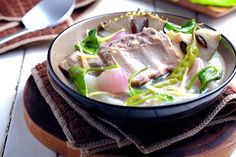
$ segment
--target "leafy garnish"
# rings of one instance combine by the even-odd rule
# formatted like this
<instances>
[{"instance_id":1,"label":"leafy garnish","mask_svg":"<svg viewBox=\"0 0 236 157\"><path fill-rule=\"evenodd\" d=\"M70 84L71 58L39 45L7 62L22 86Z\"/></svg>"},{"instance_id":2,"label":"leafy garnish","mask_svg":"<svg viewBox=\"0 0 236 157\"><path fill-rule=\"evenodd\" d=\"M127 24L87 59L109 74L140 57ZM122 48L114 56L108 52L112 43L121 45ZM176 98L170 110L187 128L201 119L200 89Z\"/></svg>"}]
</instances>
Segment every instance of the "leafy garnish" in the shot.
<instances>
[{"instance_id":1,"label":"leafy garnish","mask_svg":"<svg viewBox=\"0 0 236 157\"><path fill-rule=\"evenodd\" d=\"M88 90L85 78L85 75L90 72L95 71L109 70L112 69L120 67L117 65L112 65L110 66L105 67L89 68L82 68L79 66L72 66L69 70L69 75L73 82L75 86L77 91L81 94L85 96L88 96Z\"/></svg>"},{"instance_id":2,"label":"leafy garnish","mask_svg":"<svg viewBox=\"0 0 236 157\"><path fill-rule=\"evenodd\" d=\"M112 38L117 32L114 33L110 35L103 38L99 37L97 34L97 30L95 29L90 29L92 30L88 31L86 37L81 41L83 42L78 42L75 46L76 49L87 54L93 55L97 55L98 49L99 51L100 44ZM124 31L123 29L119 31Z\"/></svg>"},{"instance_id":3,"label":"leafy garnish","mask_svg":"<svg viewBox=\"0 0 236 157\"><path fill-rule=\"evenodd\" d=\"M181 26L170 22L166 22L165 27L164 25L164 30L165 32L169 31L173 30L171 31L177 32L188 33L188 34L192 33L194 29L197 25L196 21L193 19L190 20Z\"/></svg>"},{"instance_id":4,"label":"leafy garnish","mask_svg":"<svg viewBox=\"0 0 236 157\"><path fill-rule=\"evenodd\" d=\"M220 80L222 77L222 72L223 74L222 70L220 70L214 66L209 66L201 70L194 76L193 77L190 81L187 87L188 90L191 89L196 79L199 78L201 85L200 89L200 93L203 93L206 89L208 85L211 81Z\"/></svg>"},{"instance_id":5,"label":"leafy garnish","mask_svg":"<svg viewBox=\"0 0 236 157\"><path fill-rule=\"evenodd\" d=\"M131 96L132 96L142 93L143 91L139 89L133 88L131 84L133 79L139 75L141 73L147 70L149 68L147 67L146 67L142 69L137 71L131 75L128 81L128 85L130 93L128 94Z\"/></svg>"},{"instance_id":6,"label":"leafy garnish","mask_svg":"<svg viewBox=\"0 0 236 157\"><path fill-rule=\"evenodd\" d=\"M98 48L99 50L100 43L99 39L97 35L97 30L95 29L93 29L89 31L84 39L81 43L77 43L75 46L76 49L81 51L81 49L84 53L93 55L97 54Z\"/></svg>"},{"instance_id":7,"label":"leafy garnish","mask_svg":"<svg viewBox=\"0 0 236 157\"><path fill-rule=\"evenodd\" d=\"M78 66L74 66L70 68L69 71L69 75L73 82L78 92L83 95L86 96L88 95L88 90L85 79L85 75L87 72L86 70Z\"/></svg>"}]
</instances>

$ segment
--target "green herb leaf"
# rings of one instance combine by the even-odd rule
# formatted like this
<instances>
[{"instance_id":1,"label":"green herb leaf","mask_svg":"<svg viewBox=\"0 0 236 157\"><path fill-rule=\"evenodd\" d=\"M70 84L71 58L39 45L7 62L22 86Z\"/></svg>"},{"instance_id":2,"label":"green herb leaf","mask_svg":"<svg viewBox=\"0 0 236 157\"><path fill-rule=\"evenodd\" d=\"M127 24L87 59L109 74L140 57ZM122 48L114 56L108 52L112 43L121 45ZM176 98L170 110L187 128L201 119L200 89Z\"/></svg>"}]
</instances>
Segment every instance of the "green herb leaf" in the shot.
<instances>
[{"instance_id":1,"label":"green herb leaf","mask_svg":"<svg viewBox=\"0 0 236 157\"><path fill-rule=\"evenodd\" d=\"M141 73L147 70L149 68L147 67L146 67L142 69L137 71L131 75L128 81L128 85L130 93L128 94L131 96L133 96L139 94L143 92L143 90L133 88L131 84L133 79L139 75Z\"/></svg>"},{"instance_id":2,"label":"green herb leaf","mask_svg":"<svg viewBox=\"0 0 236 157\"><path fill-rule=\"evenodd\" d=\"M85 75L87 72L87 70L82 68L79 66L72 66L69 70L69 75L73 82L75 86L77 91L81 94L85 96L88 96L88 90L87 85L85 79Z\"/></svg>"},{"instance_id":3,"label":"green herb leaf","mask_svg":"<svg viewBox=\"0 0 236 157\"><path fill-rule=\"evenodd\" d=\"M96 55L100 45L100 42L97 36L97 30L95 29L93 29L89 31L86 36L82 42L75 45L75 47L76 49L81 51L81 48L83 52L87 54Z\"/></svg>"},{"instance_id":4,"label":"green herb leaf","mask_svg":"<svg viewBox=\"0 0 236 157\"><path fill-rule=\"evenodd\" d=\"M187 88L190 89L191 89L194 83L197 78L198 77L201 83L200 92L201 93L203 93L206 89L208 85L211 81L220 80L222 78L222 74L223 72L214 66L209 66L205 68L198 72L191 80Z\"/></svg>"},{"instance_id":5,"label":"green herb leaf","mask_svg":"<svg viewBox=\"0 0 236 157\"><path fill-rule=\"evenodd\" d=\"M118 65L113 65L105 67L92 68L88 68L84 69L79 66L72 66L69 70L69 75L75 86L77 91L81 94L85 96L88 96L88 90L85 78L85 76L88 72L95 71L108 70L112 69L117 68L120 66Z\"/></svg>"},{"instance_id":6,"label":"green herb leaf","mask_svg":"<svg viewBox=\"0 0 236 157\"><path fill-rule=\"evenodd\" d=\"M219 6L217 7L229 7L234 6L236 5L236 1L234 0L191 0L192 3L194 3L202 5Z\"/></svg>"},{"instance_id":7,"label":"green herb leaf","mask_svg":"<svg viewBox=\"0 0 236 157\"><path fill-rule=\"evenodd\" d=\"M97 34L97 30L95 29L91 29L87 34L85 38L81 41L83 42L78 42L75 46L76 49L87 54L96 55L97 55L101 42L102 43L106 41L111 39L117 32L114 33L110 35L103 38L99 37ZM119 31L124 31L123 29Z\"/></svg>"},{"instance_id":8,"label":"green herb leaf","mask_svg":"<svg viewBox=\"0 0 236 157\"><path fill-rule=\"evenodd\" d=\"M166 22L165 27L164 25L164 30L165 32L169 31L173 30L171 31L177 32L188 33L188 34L192 33L194 28L195 28L197 24L195 20L193 19L190 20L183 25L181 26L170 22Z\"/></svg>"},{"instance_id":9,"label":"green herb leaf","mask_svg":"<svg viewBox=\"0 0 236 157\"><path fill-rule=\"evenodd\" d=\"M222 74L223 72L215 67L216 66L210 66L206 68L198 74L198 77L201 83L200 93L204 92L207 87L207 86L211 81L218 80L222 78Z\"/></svg>"}]
</instances>

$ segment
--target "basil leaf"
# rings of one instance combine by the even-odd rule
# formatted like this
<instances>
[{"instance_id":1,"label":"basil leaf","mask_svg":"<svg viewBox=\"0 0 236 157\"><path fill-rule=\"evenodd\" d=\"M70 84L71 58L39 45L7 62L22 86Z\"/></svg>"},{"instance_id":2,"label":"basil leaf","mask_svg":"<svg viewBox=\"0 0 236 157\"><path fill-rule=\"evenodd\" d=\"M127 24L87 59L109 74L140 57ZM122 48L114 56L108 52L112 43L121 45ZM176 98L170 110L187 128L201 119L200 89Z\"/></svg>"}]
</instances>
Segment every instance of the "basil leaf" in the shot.
<instances>
[{"instance_id":1,"label":"basil leaf","mask_svg":"<svg viewBox=\"0 0 236 157\"><path fill-rule=\"evenodd\" d=\"M183 25L181 26L170 22L166 22L165 27L164 25L164 30L165 32L169 31L173 30L172 31L176 32L180 32L189 34L193 32L194 29L197 25L196 21L194 20L196 19L192 19L190 20Z\"/></svg>"},{"instance_id":2,"label":"basil leaf","mask_svg":"<svg viewBox=\"0 0 236 157\"><path fill-rule=\"evenodd\" d=\"M116 68L120 67L118 66L120 65L115 65L117 64L105 67L89 68L84 69L79 66L72 66L69 70L69 75L76 88L77 91L81 94L85 96L88 96L88 90L85 78L85 76L88 72L95 71L108 70Z\"/></svg>"},{"instance_id":3,"label":"basil leaf","mask_svg":"<svg viewBox=\"0 0 236 157\"><path fill-rule=\"evenodd\" d=\"M217 7L229 7L234 6L236 5L236 1L234 0L191 0L192 3L194 3L202 5L219 6Z\"/></svg>"}]
</instances>

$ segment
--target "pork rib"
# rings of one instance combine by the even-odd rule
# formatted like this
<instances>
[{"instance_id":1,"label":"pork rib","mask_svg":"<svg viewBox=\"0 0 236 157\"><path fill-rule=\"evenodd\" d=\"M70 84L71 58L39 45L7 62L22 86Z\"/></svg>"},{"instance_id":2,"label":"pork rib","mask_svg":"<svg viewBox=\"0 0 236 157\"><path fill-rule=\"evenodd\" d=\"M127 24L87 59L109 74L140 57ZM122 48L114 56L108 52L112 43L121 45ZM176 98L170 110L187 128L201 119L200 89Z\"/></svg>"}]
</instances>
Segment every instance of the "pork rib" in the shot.
<instances>
[{"instance_id":1,"label":"pork rib","mask_svg":"<svg viewBox=\"0 0 236 157\"><path fill-rule=\"evenodd\" d=\"M178 53L167 35L162 31L158 31L152 28L144 28L142 32L135 34L129 34L123 37L119 40L103 43L101 46L98 54L102 60L106 65L118 64L126 71L128 76L132 75L135 72L145 67L149 67L149 69L133 80L132 83L133 86L140 86L149 81L150 79L159 77L173 70L181 60L183 56L182 54Z\"/></svg>"}]
</instances>

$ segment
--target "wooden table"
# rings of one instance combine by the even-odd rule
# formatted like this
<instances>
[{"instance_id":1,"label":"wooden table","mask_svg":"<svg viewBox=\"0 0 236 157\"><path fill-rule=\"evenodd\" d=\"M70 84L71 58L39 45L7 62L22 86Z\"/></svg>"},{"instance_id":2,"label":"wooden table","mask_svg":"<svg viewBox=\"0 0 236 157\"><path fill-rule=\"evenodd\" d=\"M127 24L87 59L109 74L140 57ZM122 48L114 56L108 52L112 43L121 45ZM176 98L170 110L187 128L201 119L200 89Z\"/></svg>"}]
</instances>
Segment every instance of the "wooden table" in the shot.
<instances>
[{"instance_id":1,"label":"wooden table","mask_svg":"<svg viewBox=\"0 0 236 157\"><path fill-rule=\"evenodd\" d=\"M38 63L46 60L49 43L38 45L14 50L10 52L0 55L0 131L0 156L9 157L56 157L60 155L50 150L39 142L30 132L26 126L23 115L22 104L22 96L25 83L30 74L31 68ZM235 29L236 19L236 12L221 18L216 19L188 10L184 9L163 1L155 0L99 0L90 9L83 13L81 19L87 18L96 15L118 11L136 10L139 8L142 10L154 10L160 12L165 12L185 16L191 18L195 18L215 28L224 34L236 46L236 33ZM236 152L231 157L236 157ZM232 81L236 83L236 78Z\"/></svg>"}]
</instances>

